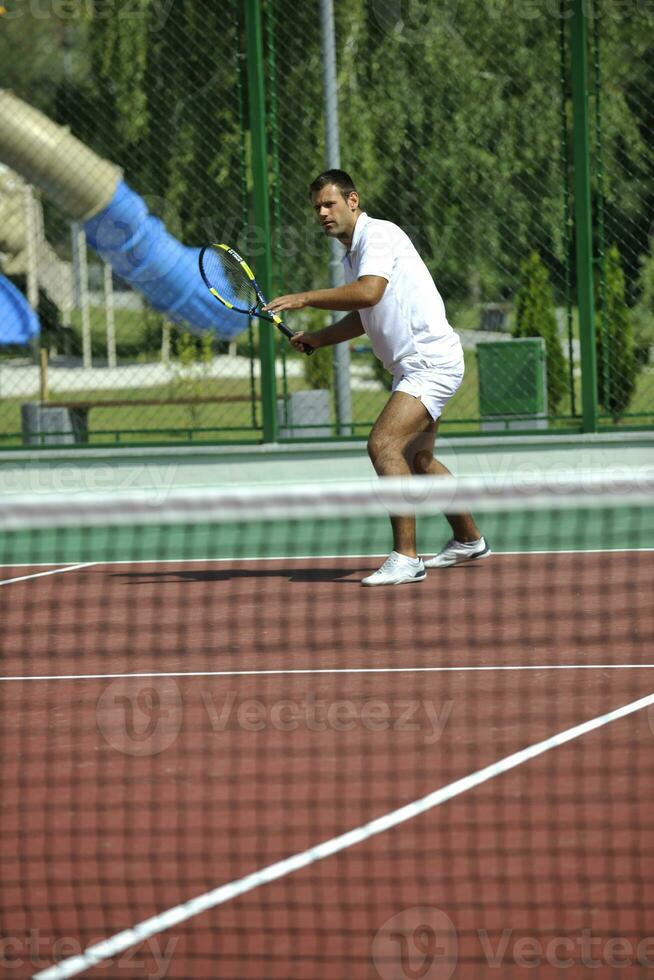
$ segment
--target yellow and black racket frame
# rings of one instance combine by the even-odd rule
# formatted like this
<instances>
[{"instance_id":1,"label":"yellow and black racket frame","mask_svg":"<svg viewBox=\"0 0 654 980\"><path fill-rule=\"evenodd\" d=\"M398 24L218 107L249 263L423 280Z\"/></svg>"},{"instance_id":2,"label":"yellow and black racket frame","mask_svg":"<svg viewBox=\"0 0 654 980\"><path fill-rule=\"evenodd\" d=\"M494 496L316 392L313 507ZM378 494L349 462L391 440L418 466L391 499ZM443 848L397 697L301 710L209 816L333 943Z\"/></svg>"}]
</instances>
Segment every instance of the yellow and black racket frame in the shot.
<instances>
[{"instance_id":1,"label":"yellow and black racket frame","mask_svg":"<svg viewBox=\"0 0 654 980\"><path fill-rule=\"evenodd\" d=\"M266 305L266 300L258 284L253 271L245 259L232 247L223 243L211 243L201 248L198 261L200 274L207 288L216 299L227 308L239 313L271 322L289 339L294 336L294 332L288 327L278 315L265 312L260 308ZM210 251L222 250L230 256L239 266L257 298L257 303L247 309L236 306L220 294L211 282L206 273L204 265L204 256ZM309 355L313 353L314 348L304 344L303 349L305 354Z\"/></svg>"}]
</instances>

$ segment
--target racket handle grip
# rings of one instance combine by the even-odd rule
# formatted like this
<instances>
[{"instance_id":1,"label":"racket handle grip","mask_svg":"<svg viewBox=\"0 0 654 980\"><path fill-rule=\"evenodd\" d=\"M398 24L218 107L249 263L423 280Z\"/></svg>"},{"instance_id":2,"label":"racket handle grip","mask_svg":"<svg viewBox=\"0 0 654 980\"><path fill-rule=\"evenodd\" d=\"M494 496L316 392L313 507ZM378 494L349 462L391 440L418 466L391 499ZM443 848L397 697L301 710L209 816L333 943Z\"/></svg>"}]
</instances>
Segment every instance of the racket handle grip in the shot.
<instances>
[{"instance_id":1,"label":"racket handle grip","mask_svg":"<svg viewBox=\"0 0 654 980\"><path fill-rule=\"evenodd\" d=\"M290 340L295 336L294 332L287 327L281 320L279 317L273 317L273 322L275 322L284 335ZM306 355L309 356L314 353L315 348L304 343L301 348L302 352Z\"/></svg>"},{"instance_id":2,"label":"racket handle grip","mask_svg":"<svg viewBox=\"0 0 654 980\"><path fill-rule=\"evenodd\" d=\"M316 349L310 345L306 344L302 344L301 349L304 354L308 356L312 355ZM294 335L290 330L287 334L290 340Z\"/></svg>"}]
</instances>

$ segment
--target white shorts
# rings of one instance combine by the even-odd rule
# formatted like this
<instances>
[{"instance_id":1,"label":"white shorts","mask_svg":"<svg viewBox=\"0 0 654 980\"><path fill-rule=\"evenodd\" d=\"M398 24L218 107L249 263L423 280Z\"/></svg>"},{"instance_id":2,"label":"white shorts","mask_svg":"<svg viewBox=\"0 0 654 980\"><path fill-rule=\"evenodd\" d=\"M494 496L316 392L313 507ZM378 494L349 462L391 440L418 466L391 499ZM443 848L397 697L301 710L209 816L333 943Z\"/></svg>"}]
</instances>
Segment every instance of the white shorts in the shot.
<instances>
[{"instance_id":1,"label":"white shorts","mask_svg":"<svg viewBox=\"0 0 654 980\"><path fill-rule=\"evenodd\" d=\"M399 372L393 376L392 391L401 391L418 398L424 405L432 420L436 421L440 416L446 403L456 392L460 386L464 375L464 364L462 355L460 360L444 365L431 364L423 359L415 359L412 364L405 359Z\"/></svg>"}]
</instances>

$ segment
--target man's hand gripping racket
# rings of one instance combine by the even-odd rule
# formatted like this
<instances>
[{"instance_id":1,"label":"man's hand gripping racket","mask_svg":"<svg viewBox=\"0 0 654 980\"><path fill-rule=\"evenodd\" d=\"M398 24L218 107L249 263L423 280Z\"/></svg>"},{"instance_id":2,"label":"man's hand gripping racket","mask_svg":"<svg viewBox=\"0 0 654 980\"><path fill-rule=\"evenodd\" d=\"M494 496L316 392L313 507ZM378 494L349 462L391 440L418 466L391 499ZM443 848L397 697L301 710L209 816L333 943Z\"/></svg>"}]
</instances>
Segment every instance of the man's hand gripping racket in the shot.
<instances>
[{"instance_id":1,"label":"man's hand gripping racket","mask_svg":"<svg viewBox=\"0 0 654 980\"><path fill-rule=\"evenodd\" d=\"M271 322L291 341L295 336L294 332L288 328L277 314L264 311L266 300L248 263L232 248L225 244L209 244L201 249L199 257L199 270L205 284L214 297L229 309L249 316L253 316ZM315 349L310 343L293 343L307 355L312 355Z\"/></svg>"}]
</instances>

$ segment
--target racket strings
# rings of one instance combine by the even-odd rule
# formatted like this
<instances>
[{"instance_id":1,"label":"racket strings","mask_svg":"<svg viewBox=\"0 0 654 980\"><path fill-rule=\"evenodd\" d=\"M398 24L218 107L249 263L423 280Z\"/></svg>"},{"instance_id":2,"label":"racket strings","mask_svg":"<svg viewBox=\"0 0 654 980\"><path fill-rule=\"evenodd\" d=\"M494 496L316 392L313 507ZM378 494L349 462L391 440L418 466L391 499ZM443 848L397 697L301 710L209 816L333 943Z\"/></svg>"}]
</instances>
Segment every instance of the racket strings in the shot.
<instances>
[{"instance_id":1,"label":"racket strings","mask_svg":"<svg viewBox=\"0 0 654 980\"><path fill-rule=\"evenodd\" d=\"M223 250L211 247L205 250L202 260L203 270L209 283L223 299L239 310L252 313L257 309L259 301L256 292L241 266L231 255Z\"/></svg>"}]
</instances>

